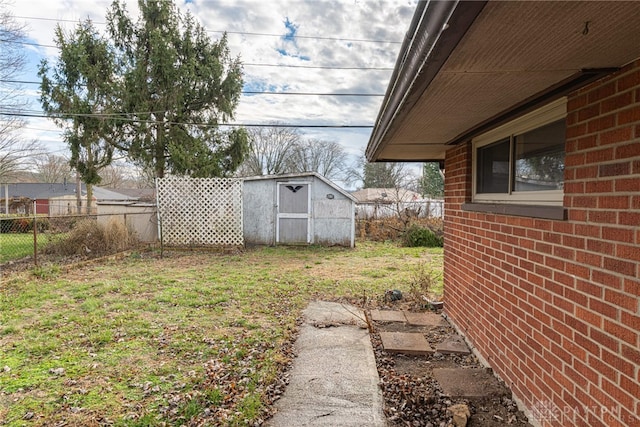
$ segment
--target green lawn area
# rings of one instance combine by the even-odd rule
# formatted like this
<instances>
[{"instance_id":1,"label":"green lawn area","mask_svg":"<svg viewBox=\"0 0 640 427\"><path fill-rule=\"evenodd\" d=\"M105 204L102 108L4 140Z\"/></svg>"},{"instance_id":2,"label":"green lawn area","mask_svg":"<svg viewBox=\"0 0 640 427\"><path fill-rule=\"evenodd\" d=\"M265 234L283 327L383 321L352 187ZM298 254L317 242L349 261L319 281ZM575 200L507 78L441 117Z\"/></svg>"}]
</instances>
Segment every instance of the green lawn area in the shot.
<instances>
[{"instance_id":1,"label":"green lawn area","mask_svg":"<svg viewBox=\"0 0 640 427\"><path fill-rule=\"evenodd\" d=\"M59 268L44 267L16 276L7 276L0 285L0 424L11 426L51 425L84 426L110 422L117 426L193 425L251 425L266 417L279 375L290 360L290 344L295 337L296 320L309 300L319 298L356 302L381 298L387 289L399 289L409 295L411 284L427 270L442 271L442 249L400 248L393 244L364 243L354 249L328 248L262 248L231 255L192 252L170 253L162 259L151 253L134 254L122 260L80 266L63 274Z\"/></svg>"},{"instance_id":2,"label":"green lawn area","mask_svg":"<svg viewBox=\"0 0 640 427\"><path fill-rule=\"evenodd\" d=\"M18 259L33 255L33 248L34 240L33 233L0 233L0 264L13 259Z\"/></svg>"},{"instance_id":3,"label":"green lawn area","mask_svg":"<svg viewBox=\"0 0 640 427\"><path fill-rule=\"evenodd\" d=\"M0 233L0 264L4 263L11 260L16 260L28 257L33 257L33 245L34 239L33 232L29 232L27 233ZM46 244L55 239L61 238L65 234L61 233L54 235L43 233L37 233L38 251L40 253Z\"/></svg>"}]
</instances>

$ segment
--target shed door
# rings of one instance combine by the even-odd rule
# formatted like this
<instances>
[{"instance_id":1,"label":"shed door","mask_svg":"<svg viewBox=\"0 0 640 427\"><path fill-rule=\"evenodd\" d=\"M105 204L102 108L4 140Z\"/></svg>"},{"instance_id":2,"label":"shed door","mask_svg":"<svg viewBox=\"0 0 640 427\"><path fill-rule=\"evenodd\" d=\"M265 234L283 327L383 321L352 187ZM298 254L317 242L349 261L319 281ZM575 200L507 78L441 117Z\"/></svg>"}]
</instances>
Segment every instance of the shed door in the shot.
<instances>
[{"instance_id":1,"label":"shed door","mask_svg":"<svg viewBox=\"0 0 640 427\"><path fill-rule=\"evenodd\" d=\"M286 244L306 244L310 243L310 225L311 221L310 204L310 184L306 182L293 183L287 182L285 183L278 183L277 191L278 193L276 237L276 242Z\"/></svg>"}]
</instances>

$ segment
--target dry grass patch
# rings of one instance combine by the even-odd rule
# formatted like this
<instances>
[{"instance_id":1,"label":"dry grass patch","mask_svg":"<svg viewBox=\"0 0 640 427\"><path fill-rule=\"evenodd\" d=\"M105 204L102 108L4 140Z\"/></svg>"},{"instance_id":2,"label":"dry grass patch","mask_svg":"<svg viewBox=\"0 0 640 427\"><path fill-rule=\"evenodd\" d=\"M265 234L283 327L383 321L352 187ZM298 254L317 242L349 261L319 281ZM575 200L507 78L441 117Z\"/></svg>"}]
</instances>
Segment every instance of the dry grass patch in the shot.
<instances>
[{"instance_id":1,"label":"dry grass patch","mask_svg":"<svg viewBox=\"0 0 640 427\"><path fill-rule=\"evenodd\" d=\"M106 224L102 224L93 219L84 219L78 222L69 233L59 235L54 237L50 243L45 246L43 253L58 256L65 257L74 255L89 256L101 256L115 253L123 251L131 247L136 243L133 235L122 221L112 218Z\"/></svg>"}]
</instances>

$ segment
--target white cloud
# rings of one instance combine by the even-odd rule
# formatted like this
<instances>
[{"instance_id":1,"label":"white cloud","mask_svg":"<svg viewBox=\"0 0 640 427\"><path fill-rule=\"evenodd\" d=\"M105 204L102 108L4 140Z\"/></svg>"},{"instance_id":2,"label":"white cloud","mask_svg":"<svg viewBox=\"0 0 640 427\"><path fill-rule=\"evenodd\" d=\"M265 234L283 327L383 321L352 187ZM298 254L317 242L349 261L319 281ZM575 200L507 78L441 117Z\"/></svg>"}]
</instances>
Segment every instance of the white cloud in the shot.
<instances>
[{"instance_id":1,"label":"white cloud","mask_svg":"<svg viewBox=\"0 0 640 427\"><path fill-rule=\"evenodd\" d=\"M232 54L239 55L244 63L283 64L328 67L393 67L401 44L325 39L375 40L400 43L409 25L416 1L372 0L315 1L289 0L268 1L258 0L179 0L179 7L195 16L216 40L220 35L219 31L229 31L228 39ZM242 97L234 119L241 123L268 123L274 121L295 124L373 125L383 97L352 97L256 95ZM281 91L324 93L336 92L384 94L392 71L260 67L245 65L245 83L247 88L260 87ZM16 0L11 8L17 19L28 24L30 39L40 44L52 45L55 23L69 30L80 20L90 17L99 29L104 29L105 16L112 0L34 0L26 2ZM311 137L339 141L351 155L359 155L368 141L370 129L304 129L300 131ZM65 144L56 141L51 131L37 135L57 150ZM51 48L38 48L39 57L55 58L57 51ZM295 38L285 40L284 36L292 31L284 25L287 20L295 27ZM37 80L36 71L37 63L33 60L26 74ZM127 10L137 13L137 0L127 0ZM240 34L234 32L275 34L280 36ZM40 108L37 101L32 103L32 108ZM53 19L58 21L37 20L33 18ZM282 55L277 49L286 51L287 55ZM44 128L41 122L35 127Z\"/></svg>"}]
</instances>

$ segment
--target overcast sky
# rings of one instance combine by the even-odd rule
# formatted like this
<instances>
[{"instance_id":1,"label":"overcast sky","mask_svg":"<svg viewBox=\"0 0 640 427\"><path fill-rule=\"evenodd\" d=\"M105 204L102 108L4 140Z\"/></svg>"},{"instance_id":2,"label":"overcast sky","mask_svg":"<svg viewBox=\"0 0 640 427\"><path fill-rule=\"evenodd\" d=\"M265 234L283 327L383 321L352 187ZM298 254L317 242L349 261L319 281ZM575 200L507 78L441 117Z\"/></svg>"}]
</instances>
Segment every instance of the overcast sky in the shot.
<instances>
[{"instance_id":1,"label":"overcast sky","mask_svg":"<svg viewBox=\"0 0 640 427\"><path fill-rule=\"evenodd\" d=\"M384 95L404 35L410 23L417 0L345 0L339 1L287 0L179 0L177 4L184 11L189 10L202 24L213 40L219 38L222 31L227 31L231 53L240 56L244 66L245 91L370 94ZM374 125L383 96L271 95L243 95L236 112L235 123L269 123L274 121L298 125ZM89 16L102 31L111 0L15 0L8 5L16 21L27 25L28 43L53 46L54 25L58 24L68 30ZM372 129L299 129L309 137L338 141L354 160L361 154L368 141ZM30 119L24 136L40 140L52 152L66 154L66 149L57 129L48 119ZM59 52L52 47L26 45L30 63L20 79L37 82L37 65L44 56L53 64ZM36 85L25 84L24 89L33 99L31 109L40 112ZM137 0L126 0L130 15L137 15ZM251 64L266 64L272 66L260 66Z\"/></svg>"}]
</instances>

